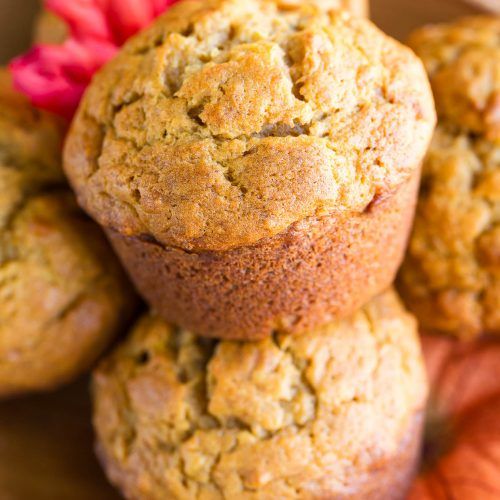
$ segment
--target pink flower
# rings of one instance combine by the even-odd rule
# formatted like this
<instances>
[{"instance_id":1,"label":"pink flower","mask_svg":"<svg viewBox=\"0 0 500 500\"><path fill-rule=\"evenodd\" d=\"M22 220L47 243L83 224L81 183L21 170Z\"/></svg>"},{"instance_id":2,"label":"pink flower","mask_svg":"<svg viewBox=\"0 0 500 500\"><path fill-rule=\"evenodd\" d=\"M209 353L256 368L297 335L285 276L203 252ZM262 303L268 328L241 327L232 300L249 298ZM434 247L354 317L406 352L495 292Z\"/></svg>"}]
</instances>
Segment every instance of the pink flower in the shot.
<instances>
[{"instance_id":1,"label":"pink flower","mask_svg":"<svg viewBox=\"0 0 500 500\"><path fill-rule=\"evenodd\" d=\"M29 52L11 61L10 68L16 88L28 96L35 106L48 110L68 118L72 117L86 88L95 72L110 59L114 56L118 49L128 38L148 25L177 0L46 0L46 8L52 11L66 22L70 30L70 37L62 45L36 45Z\"/></svg>"},{"instance_id":2,"label":"pink flower","mask_svg":"<svg viewBox=\"0 0 500 500\"><path fill-rule=\"evenodd\" d=\"M149 24L172 4L174 0L52 0L45 0L46 8L52 11L67 22L72 34L79 38L96 38L108 40L120 46L131 36Z\"/></svg>"},{"instance_id":3,"label":"pink flower","mask_svg":"<svg viewBox=\"0 0 500 500\"><path fill-rule=\"evenodd\" d=\"M116 53L117 47L109 42L89 39L82 43L77 38L70 38L61 45L39 45L34 47L27 53L11 62L10 67L16 88L29 97L33 105L71 119L87 86L91 79L92 75Z\"/></svg>"}]
</instances>

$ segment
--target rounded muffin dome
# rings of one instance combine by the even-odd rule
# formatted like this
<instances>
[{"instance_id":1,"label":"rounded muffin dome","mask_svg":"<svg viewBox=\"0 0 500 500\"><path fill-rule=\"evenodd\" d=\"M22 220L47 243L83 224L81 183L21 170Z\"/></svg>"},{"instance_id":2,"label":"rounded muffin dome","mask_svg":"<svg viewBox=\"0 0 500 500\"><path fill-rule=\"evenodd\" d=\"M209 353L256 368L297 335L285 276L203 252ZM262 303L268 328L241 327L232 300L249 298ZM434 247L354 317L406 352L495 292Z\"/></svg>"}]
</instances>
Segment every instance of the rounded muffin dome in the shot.
<instances>
[{"instance_id":1,"label":"rounded muffin dome","mask_svg":"<svg viewBox=\"0 0 500 500\"><path fill-rule=\"evenodd\" d=\"M338 498L375 499L402 498L415 468L420 446L420 423L426 395L426 382L414 319L404 311L395 294L389 291L346 320L329 324L301 336L279 335L260 342L247 343L203 340L185 330L173 328L156 316L144 316L126 342L104 361L94 374L94 421L98 436L100 456L110 477L129 499L177 499Z\"/></svg>"},{"instance_id":2,"label":"rounded muffin dome","mask_svg":"<svg viewBox=\"0 0 500 500\"><path fill-rule=\"evenodd\" d=\"M83 100L69 135L65 150L65 168L84 208L104 226L128 236L146 237L165 245L196 251L223 250L251 244L263 238L276 235L302 219L339 212L361 212L373 201L393 192L413 174L427 147L434 123L433 102L423 67L411 51L384 35L369 22L338 11L326 11L313 4L262 0L187 0L174 6L148 29L131 40L116 57L94 79Z\"/></svg>"}]
</instances>

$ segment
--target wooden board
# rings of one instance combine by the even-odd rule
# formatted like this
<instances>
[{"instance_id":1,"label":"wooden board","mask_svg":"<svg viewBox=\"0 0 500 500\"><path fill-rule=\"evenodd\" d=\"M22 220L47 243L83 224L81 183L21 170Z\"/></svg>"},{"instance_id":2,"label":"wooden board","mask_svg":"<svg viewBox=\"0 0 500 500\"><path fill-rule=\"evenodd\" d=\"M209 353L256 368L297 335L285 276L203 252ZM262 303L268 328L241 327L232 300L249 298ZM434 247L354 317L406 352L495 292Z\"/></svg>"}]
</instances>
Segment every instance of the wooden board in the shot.
<instances>
[{"instance_id":1,"label":"wooden board","mask_svg":"<svg viewBox=\"0 0 500 500\"><path fill-rule=\"evenodd\" d=\"M93 434L91 424L91 413L87 379L56 393L12 400L0 403L0 500L116 500L120 498L108 484L95 458L93 451Z\"/></svg>"},{"instance_id":2,"label":"wooden board","mask_svg":"<svg viewBox=\"0 0 500 500\"><path fill-rule=\"evenodd\" d=\"M9 401L0 404L0 500L114 500L118 497L106 482L93 455L93 439L90 421L90 405L86 380L54 394ZM442 21L477 12L472 6L457 0L372 0L372 14L374 21L389 33L403 40L413 28L425 23ZM12 56L28 46L33 17L37 6L36 0L0 0L0 30L2 37L0 48L0 62L4 63ZM500 0L485 0L496 6L500 6Z\"/></svg>"}]
</instances>

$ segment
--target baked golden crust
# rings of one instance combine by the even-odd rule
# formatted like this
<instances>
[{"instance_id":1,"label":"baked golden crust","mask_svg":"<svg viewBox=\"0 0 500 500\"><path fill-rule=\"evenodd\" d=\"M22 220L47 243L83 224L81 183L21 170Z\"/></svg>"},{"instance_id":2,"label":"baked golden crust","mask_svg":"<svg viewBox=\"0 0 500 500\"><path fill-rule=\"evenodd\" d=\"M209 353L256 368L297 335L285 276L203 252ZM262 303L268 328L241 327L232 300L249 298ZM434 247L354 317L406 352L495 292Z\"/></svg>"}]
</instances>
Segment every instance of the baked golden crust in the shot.
<instances>
[{"instance_id":1,"label":"baked golden crust","mask_svg":"<svg viewBox=\"0 0 500 500\"><path fill-rule=\"evenodd\" d=\"M480 17L465 19L449 26L424 28L411 38L413 46L427 64L436 93L437 106L441 114L441 120L423 169L423 178L415 225L406 261L402 269L400 279L401 291L409 307L416 312L423 327L454 334L461 337L472 337L482 333L500 334L500 143L498 109L495 100L500 98L500 20Z\"/></svg>"},{"instance_id":2,"label":"baked golden crust","mask_svg":"<svg viewBox=\"0 0 500 500\"><path fill-rule=\"evenodd\" d=\"M408 50L381 33L366 20L353 18L344 12L325 11L304 1L294 6L266 0L193 0L176 4L149 29L132 39L114 60L97 75L86 94L71 129L65 149L65 168L84 208L104 226L128 236L147 235L164 245L195 251L219 251L244 246L285 231L289 226L310 216L321 216L336 212L362 212L375 197L388 195L413 174L427 147L434 124L434 106L425 73L418 59Z\"/></svg>"},{"instance_id":3,"label":"baked golden crust","mask_svg":"<svg viewBox=\"0 0 500 500\"><path fill-rule=\"evenodd\" d=\"M0 78L0 396L51 388L66 382L89 368L130 316L135 300L132 290L100 229L77 208L74 198L65 185L60 159L62 134L58 123L53 118L30 107L24 99L12 92L8 77L3 73Z\"/></svg>"},{"instance_id":4,"label":"baked golden crust","mask_svg":"<svg viewBox=\"0 0 500 500\"><path fill-rule=\"evenodd\" d=\"M224 339L257 340L279 331L297 334L353 313L376 295L387 289L393 282L404 255L413 219L420 177L417 173L388 198L380 201L361 214L340 214L308 219L294 225L284 233L261 241L254 245L223 252L189 253L178 249L166 248L144 239L130 238L108 230L108 236L118 254L126 264L136 287L156 312L166 320L202 335Z\"/></svg>"},{"instance_id":5,"label":"baked golden crust","mask_svg":"<svg viewBox=\"0 0 500 500\"><path fill-rule=\"evenodd\" d=\"M173 328L154 316L143 317L127 341L94 373L95 426L98 434L100 454L109 476L129 498L159 499L347 498L401 498L405 486L401 482L403 475L408 481L417 454L419 435L419 415L425 404L426 384L414 319L404 311L394 293L388 291L347 320L327 325L302 336L279 335L257 343L215 342L200 339L186 331Z\"/></svg>"}]
</instances>

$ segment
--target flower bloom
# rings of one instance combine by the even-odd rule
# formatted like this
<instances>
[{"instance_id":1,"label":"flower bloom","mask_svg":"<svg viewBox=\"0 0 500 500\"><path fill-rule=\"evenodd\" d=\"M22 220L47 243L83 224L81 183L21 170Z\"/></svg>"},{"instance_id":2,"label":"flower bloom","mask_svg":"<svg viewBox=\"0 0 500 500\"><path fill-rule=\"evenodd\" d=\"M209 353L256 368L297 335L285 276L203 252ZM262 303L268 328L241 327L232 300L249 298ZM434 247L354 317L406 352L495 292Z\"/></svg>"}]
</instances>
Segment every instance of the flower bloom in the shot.
<instances>
[{"instance_id":1,"label":"flower bloom","mask_svg":"<svg viewBox=\"0 0 500 500\"><path fill-rule=\"evenodd\" d=\"M177 0L45 0L46 8L56 14L68 25L70 34L67 40L60 45L35 45L31 50L12 61L10 67L15 87L27 96L35 106L58 114L70 119L73 115L86 88L95 72L110 59L114 56L118 49L128 38L148 25Z\"/></svg>"}]
</instances>

